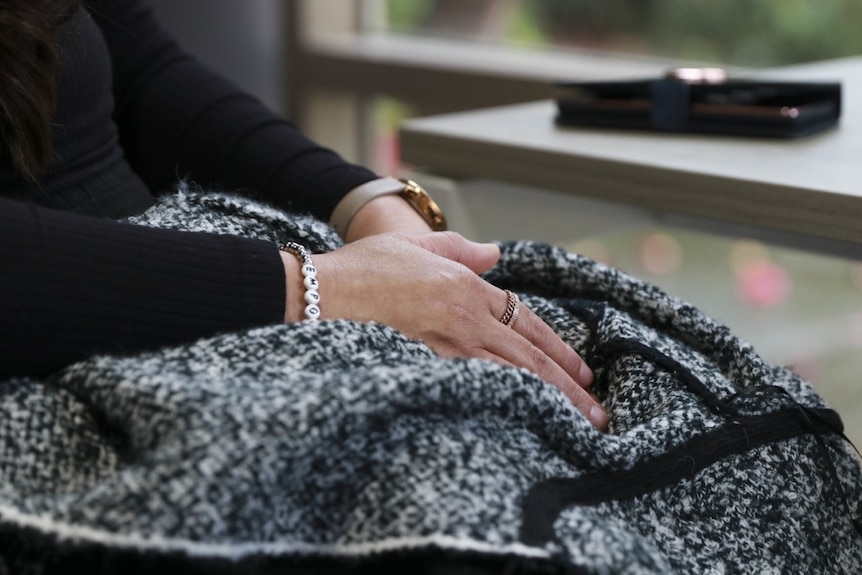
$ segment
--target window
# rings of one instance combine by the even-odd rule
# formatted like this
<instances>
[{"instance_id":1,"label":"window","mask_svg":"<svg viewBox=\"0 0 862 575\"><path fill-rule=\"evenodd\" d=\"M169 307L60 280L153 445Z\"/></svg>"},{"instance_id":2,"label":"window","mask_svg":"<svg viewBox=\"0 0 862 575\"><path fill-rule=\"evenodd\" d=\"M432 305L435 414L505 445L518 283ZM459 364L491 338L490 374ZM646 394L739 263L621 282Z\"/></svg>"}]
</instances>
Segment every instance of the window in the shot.
<instances>
[{"instance_id":1,"label":"window","mask_svg":"<svg viewBox=\"0 0 862 575\"><path fill-rule=\"evenodd\" d=\"M406 117L547 98L556 79L597 79L651 76L683 63L723 64L740 70L862 54L862 37L854 29L862 17L862 4L856 0L364 0L305 0L286 3L290 25L291 111L312 136L353 158L388 174L399 170L397 126ZM862 396L852 382L862 366L862 268L859 264L766 245L753 240L720 238L687 230L656 226L643 230L618 229L562 243L566 247L606 261L649 280L698 305L733 328L773 362L791 364L816 385L832 404L840 404L851 439L862 442ZM544 200L538 195L521 200L523 209ZM499 198L501 189L497 186L485 198Z\"/></svg>"},{"instance_id":2,"label":"window","mask_svg":"<svg viewBox=\"0 0 862 575\"><path fill-rule=\"evenodd\" d=\"M707 62L733 66L760 67L834 58L862 53L862 38L856 31L856 24L862 16L862 7L857 0L464 0L386 0L383 28L391 32L498 42L524 46L545 45Z\"/></svg>"},{"instance_id":3,"label":"window","mask_svg":"<svg viewBox=\"0 0 862 575\"><path fill-rule=\"evenodd\" d=\"M538 99L549 96L551 82L559 79L625 77L654 74L678 64L720 64L736 69L765 67L862 54L862 39L854 24L862 19L862 4L855 0L356 0L302 0L284 4L293 29L291 47L291 114L308 122L306 129L321 140L330 141L354 159L370 163L383 156L373 143L382 141L373 131L392 132L391 124L375 125L369 118L393 118L390 112L374 112L378 95L386 97L380 105L390 110L394 107L421 115ZM325 127L329 125L352 126L350 139Z\"/></svg>"},{"instance_id":4,"label":"window","mask_svg":"<svg viewBox=\"0 0 862 575\"><path fill-rule=\"evenodd\" d=\"M672 65L671 60L635 57L608 53L559 51L536 47L528 48L503 42L478 42L466 35L456 38L414 33L392 33L390 23L396 9L384 0L345 2L341 0L303 0L284 4L290 33L288 43L290 116L301 120L304 129L316 138L335 147L352 159L368 162L375 155L369 151L374 127L368 120L373 114L374 100L380 96L397 99L416 114L428 114L548 98L553 80L572 78L622 77L657 73ZM483 4L509 6L511 1L488 2L465 0L464 5Z\"/></svg>"}]
</instances>

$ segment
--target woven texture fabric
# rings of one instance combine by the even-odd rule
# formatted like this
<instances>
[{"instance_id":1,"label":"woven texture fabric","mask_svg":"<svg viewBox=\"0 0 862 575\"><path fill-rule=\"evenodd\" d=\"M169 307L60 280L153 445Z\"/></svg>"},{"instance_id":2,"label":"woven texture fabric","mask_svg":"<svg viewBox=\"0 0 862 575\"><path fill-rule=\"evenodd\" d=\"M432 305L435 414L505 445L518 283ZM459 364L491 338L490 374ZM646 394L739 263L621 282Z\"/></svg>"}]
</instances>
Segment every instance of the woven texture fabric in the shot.
<instances>
[{"instance_id":1,"label":"woven texture fabric","mask_svg":"<svg viewBox=\"0 0 862 575\"><path fill-rule=\"evenodd\" d=\"M441 359L426 346L383 325L331 320L264 327L129 357L98 357L73 365L45 381L19 379L0 383L0 574L38 568L47 574L76 565L92 572L266 573L271 572L370 572L388 565L415 571L578 573L856 573L862 571L862 537L857 529L862 483L858 458L840 434L840 424L811 386L788 370L765 363L751 347L693 307L615 269L548 245L523 242L502 245L502 258L486 279L515 292L589 362L596 372L596 390L611 415L608 433L596 431L560 392L527 371L476 359ZM134 220L135 224L245 235L279 242L298 241L316 253L336 248L341 242L326 224L225 194L208 194L183 188Z\"/></svg>"}]
</instances>

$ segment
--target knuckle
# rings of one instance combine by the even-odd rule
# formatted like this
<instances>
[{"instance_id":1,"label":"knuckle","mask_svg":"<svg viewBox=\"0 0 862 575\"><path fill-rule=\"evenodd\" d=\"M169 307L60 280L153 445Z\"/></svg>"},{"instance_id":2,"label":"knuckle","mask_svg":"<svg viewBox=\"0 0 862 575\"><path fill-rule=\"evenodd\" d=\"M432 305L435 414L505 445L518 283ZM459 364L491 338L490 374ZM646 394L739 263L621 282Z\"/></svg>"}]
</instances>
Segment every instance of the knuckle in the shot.
<instances>
[{"instance_id":1,"label":"knuckle","mask_svg":"<svg viewBox=\"0 0 862 575\"><path fill-rule=\"evenodd\" d=\"M476 285L477 280L481 282L480 278L466 267L460 264L450 260L446 260L437 268L437 273L446 280L452 283L465 287L463 284L467 284L467 287L472 287Z\"/></svg>"},{"instance_id":2,"label":"knuckle","mask_svg":"<svg viewBox=\"0 0 862 575\"><path fill-rule=\"evenodd\" d=\"M584 390L578 386L573 384L570 391L567 394L571 402L580 410L588 412L590 406L591 400Z\"/></svg>"},{"instance_id":3,"label":"knuckle","mask_svg":"<svg viewBox=\"0 0 862 575\"><path fill-rule=\"evenodd\" d=\"M544 351L535 345L531 345L528 354L531 364L542 371L547 371L554 363L547 355Z\"/></svg>"}]
</instances>

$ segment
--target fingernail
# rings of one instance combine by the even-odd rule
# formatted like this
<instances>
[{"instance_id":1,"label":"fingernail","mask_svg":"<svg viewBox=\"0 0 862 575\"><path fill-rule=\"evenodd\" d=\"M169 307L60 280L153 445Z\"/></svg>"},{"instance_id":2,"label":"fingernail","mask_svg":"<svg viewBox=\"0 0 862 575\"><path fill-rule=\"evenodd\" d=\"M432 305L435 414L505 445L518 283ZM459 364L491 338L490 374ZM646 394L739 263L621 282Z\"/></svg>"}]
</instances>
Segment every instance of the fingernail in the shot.
<instances>
[{"instance_id":1,"label":"fingernail","mask_svg":"<svg viewBox=\"0 0 862 575\"><path fill-rule=\"evenodd\" d=\"M608 414L600 407L594 404L590 410L589 418L593 425L600 429L605 429L607 425L608 421Z\"/></svg>"}]
</instances>

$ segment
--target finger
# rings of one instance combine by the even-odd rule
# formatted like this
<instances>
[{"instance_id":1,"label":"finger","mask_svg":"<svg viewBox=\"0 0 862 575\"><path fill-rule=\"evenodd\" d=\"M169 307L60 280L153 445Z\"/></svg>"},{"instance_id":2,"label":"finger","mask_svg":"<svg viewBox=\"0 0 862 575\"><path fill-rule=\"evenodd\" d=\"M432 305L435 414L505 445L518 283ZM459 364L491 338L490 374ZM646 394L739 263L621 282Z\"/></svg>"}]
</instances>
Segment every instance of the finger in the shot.
<instances>
[{"instance_id":1,"label":"finger","mask_svg":"<svg viewBox=\"0 0 862 575\"><path fill-rule=\"evenodd\" d=\"M544 379L560 388L585 415L598 427L603 429L607 424L607 415L594 395L583 390L593 382L593 373L579 355L569 346L542 320L508 290L505 290L507 309L500 315L512 316L510 304L514 302L516 310L508 339L512 340L502 352L502 357L515 364L529 369ZM499 326L507 327L502 324L503 317L499 322Z\"/></svg>"},{"instance_id":2,"label":"finger","mask_svg":"<svg viewBox=\"0 0 862 575\"><path fill-rule=\"evenodd\" d=\"M518 317L512 326L515 331L545 353L560 366L582 387L588 387L592 384L594 377L593 373L587 364L575 350L561 339L558 334L522 302Z\"/></svg>"},{"instance_id":3,"label":"finger","mask_svg":"<svg viewBox=\"0 0 862 575\"><path fill-rule=\"evenodd\" d=\"M527 369L562 391L572 402L597 428L604 429L609 421L606 412L594 397L580 385L556 362L541 349L516 332L497 322L492 331L493 343L486 349L492 354L502 359L504 363Z\"/></svg>"},{"instance_id":4,"label":"finger","mask_svg":"<svg viewBox=\"0 0 862 575\"><path fill-rule=\"evenodd\" d=\"M456 232L447 232L407 235L404 239L437 255L462 264L477 274L481 274L487 271L496 264L500 256L499 248L496 244L479 243L468 240Z\"/></svg>"}]
</instances>

